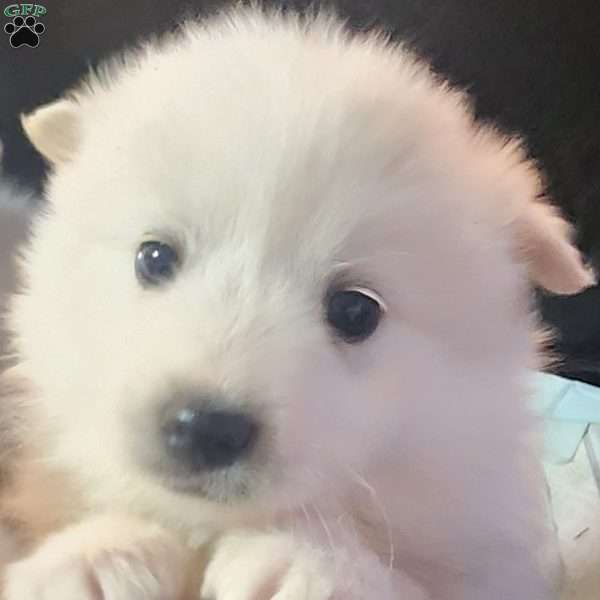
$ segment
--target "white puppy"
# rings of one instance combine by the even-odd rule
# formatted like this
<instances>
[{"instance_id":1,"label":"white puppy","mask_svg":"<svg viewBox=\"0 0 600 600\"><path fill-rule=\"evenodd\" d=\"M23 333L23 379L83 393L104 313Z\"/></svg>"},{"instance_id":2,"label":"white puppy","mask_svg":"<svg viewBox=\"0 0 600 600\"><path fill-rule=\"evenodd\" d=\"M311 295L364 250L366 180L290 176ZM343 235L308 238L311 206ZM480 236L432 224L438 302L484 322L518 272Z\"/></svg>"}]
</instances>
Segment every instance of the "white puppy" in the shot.
<instances>
[{"instance_id":1,"label":"white puppy","mask_svg":"<svg viewBox=\"0 0 600 600\"><path fill-rule=\"evenodd\" d=\"M388 600L545 600L553 594L537 561L544 544L543 494L527 408L527 370L536 360L527 276L553 292L574 293L593 280L568 240L568 226L539 199L539 181L517 145L474 125L463 97L438 82L408 53L375 36L350 37L334 19L321 16L308 21L250 11L232 13L204 25L191 25L178 37L149 46L104 70L66 98L23 119L33 143L56 167L48 188L49 208L37 221L23 262L24 290L13 302L11 317L20 362L14 372L30 389L29 475L28 516L12 496L14 516L43 531L72 522L7 570L5 600L109 600L199 598L222 600ZM32 473L44 467L58 492L35 488ZM202 582L194 582L203 558L209 560ZM52 492L52 510L43 504Z\"/></svg>"}]
</instances>

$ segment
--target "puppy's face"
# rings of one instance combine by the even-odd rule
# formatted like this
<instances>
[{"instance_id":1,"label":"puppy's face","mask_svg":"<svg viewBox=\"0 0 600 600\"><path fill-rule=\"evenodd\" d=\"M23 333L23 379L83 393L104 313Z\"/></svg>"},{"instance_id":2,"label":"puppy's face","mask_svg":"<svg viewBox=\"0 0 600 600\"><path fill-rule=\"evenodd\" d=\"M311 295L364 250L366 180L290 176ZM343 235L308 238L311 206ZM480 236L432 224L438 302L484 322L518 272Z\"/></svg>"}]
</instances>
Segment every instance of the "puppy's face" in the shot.
<instances>
[{"instance_id":1,"label":"puppy's face","mask_svg":"<svg viewBox=\"0 0 600 600\"><path fill-rule=\"evenodd\" d=\"M55 458L88 482L89 495L102 503L121 498L187 521L216 518L226 509L295 508L324 492L352 486L392 458L400 471L454 448L461 419L477 411L471 392L513 376L529 358L528 323L521 264L529 258L534 276L561 292L584 287L589 278L564 236L563 223L533 201L538 185L514 147L501 145L492 134L475 134L456 97L435 87L424 72L399 53L334 36L329 25L318 25L303 39L291 25L243 23L189 35L183 42L150 52L107 84L91 83L92 91L40 110L24 122L33 141L57 167L50 184L48 213L39 220L25 262L25 293L15 300L12 318L24 370L38 387L53 438Z\"/></svg>"}]
</instances>

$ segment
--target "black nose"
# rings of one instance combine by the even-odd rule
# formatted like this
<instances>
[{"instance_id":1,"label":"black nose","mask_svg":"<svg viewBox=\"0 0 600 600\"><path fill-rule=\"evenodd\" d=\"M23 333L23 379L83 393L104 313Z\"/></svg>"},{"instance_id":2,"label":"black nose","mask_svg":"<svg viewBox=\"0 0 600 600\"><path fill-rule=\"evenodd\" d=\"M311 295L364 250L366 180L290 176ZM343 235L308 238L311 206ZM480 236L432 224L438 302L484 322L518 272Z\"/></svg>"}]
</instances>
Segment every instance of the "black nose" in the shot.
<instances>
[{"instance_id":1,"label":"black nose","mask_svg":"<svg viewBox=\"0 0 600 600\"><path fill-rule=\"evenodd\" d=\"M246 415L221 411L208 412L192 408L185 408L180 410L164 424L162 431L168 452L181 465L196 471L215 469L231 465L248 453L256 436L258 426Z\"/></svg>"}]
</instances>

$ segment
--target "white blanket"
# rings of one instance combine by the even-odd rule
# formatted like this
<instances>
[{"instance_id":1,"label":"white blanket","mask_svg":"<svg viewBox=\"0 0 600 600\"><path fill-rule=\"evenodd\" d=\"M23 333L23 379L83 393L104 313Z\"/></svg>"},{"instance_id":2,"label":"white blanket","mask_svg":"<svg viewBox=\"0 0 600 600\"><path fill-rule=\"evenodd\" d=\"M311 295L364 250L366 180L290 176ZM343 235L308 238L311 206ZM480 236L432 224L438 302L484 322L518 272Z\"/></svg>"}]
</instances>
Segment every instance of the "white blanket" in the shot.
<instances>
[{"instance_id":1,"label":"white blanket","mask_svg":"<svg viewBox=\"0 0 600 600\"><path fill-rule=\"evenodd\" d=\"M545 424L545 467L551 494L552 506L566 572L565 590L563 600L600 600L600 388L579 382L545 374L537 374L536 379L536 395L533 407L543 416Z\"/></svg>"},{"instance_id":2,"label":"white blanket","mask_svg":"<svg viewBox=\"0 0 600 600\"><path fill-rule=\"evenodd\" d=\"M568 464L547 466L547 473L552 495L552 502L562 553L566 568L566 582L563 600L600 600L600 495L593 476L585 447L581 444L574 460Z\"/></svg>"}]
</instances>

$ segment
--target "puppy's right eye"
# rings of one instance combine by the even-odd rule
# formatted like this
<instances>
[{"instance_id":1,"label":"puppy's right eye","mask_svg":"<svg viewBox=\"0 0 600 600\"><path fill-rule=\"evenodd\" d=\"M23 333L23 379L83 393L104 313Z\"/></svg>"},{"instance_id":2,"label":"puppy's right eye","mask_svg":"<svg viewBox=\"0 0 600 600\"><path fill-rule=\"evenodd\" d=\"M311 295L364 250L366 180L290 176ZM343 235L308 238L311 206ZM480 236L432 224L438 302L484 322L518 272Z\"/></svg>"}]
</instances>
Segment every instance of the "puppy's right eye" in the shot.
<instances>
[{"instance_id":1,"label":"puppy's right eye","mask_svg":"<svg viewBox=\"0 0 600 600\"><path fill-rule=\"evenodd\" d=\"M373 334L379 323L384 309L382 304L373 293L360 289L338 290L328 296L326 310L326 317L330 326L347 342L359 342Z\"/></svg>"},{"instance_id":2,"label":"puppy's right eye","mask_svg":"<svg viewBox=\"0 0 600 600\"><path fill-rule=\"evenodd\" d=\"M173 278L179 261L177 253L172 247L165 243L157 241L148 241L141 244L136 255L135 264L135 270L139 281L146 286L157 286Z\"/></svg>"}]
</instances>

